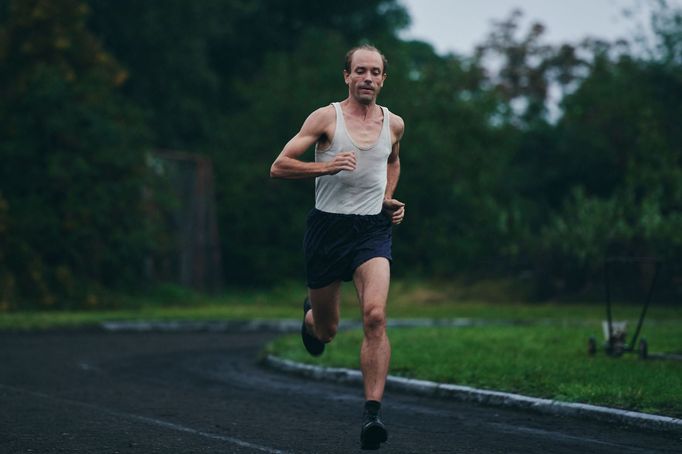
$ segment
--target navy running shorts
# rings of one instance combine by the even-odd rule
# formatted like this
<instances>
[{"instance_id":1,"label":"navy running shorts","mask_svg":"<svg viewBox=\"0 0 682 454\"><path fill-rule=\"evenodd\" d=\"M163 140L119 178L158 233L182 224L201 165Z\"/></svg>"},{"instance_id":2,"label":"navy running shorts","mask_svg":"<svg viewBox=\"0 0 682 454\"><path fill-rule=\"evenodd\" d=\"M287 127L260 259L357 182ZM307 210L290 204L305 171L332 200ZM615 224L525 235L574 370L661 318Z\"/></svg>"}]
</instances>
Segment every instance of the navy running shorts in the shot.
<instances>
[{"instance_id":1,"label":"navy running shorts","mask_svg":"<svg viewBox=\"0 0 682 454\"><path fill-rule=\"evenodd\" d=\"M314 209L307 216L304 244L307 284L310 289L320 289L338 280L351 281L356 268L368 260L377 257L384 257L392 262L392 223L390 218L382 213L374 215L335 214Z\"/></svg>"}]
</instances>

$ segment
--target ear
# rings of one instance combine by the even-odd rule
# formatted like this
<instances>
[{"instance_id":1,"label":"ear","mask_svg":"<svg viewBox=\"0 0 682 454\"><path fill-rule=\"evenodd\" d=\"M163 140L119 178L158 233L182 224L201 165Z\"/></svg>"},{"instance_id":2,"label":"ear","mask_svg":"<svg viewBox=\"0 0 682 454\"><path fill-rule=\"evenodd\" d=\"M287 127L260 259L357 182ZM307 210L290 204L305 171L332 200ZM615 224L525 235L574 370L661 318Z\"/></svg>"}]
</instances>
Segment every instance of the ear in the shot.
<instances>
[{"instance_id":1,"label":"ear","mask_svg":"<svg viewBox=\"0 0 682 454\"><path fill-rule=\"evenodd\" d=\"M349 82L350 73L344 69L343 71L344 79L345 84L348 85L350 81Z\"/></svg>"},{"instance_id":2,"label":"ear","mask_svg":"<svg viewBox=\"0 0 682 454\"><path fill-rule=\"evenodd\" d=\"M388 75L386 74L388 73L384 73L382 76L382 78L381 82L380 87L383 87L383 85Z\"/></svg>"}]
</instances>

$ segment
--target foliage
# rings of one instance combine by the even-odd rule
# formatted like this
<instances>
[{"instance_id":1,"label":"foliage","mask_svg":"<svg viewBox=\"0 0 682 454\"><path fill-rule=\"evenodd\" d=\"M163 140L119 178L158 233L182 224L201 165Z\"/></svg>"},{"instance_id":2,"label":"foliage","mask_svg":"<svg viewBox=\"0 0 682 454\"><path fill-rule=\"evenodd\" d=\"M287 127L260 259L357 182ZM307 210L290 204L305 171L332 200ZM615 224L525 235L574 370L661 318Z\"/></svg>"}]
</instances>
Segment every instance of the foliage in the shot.
<instances>
[{"instance_id":1,"label":"foliage","mask_svg":"<svg viewBox=\"0 0 682 454\"><path fill-rule=\"evenodd\" d=\"M562 266L564 274L571 274L581 283L598 274L597 268L604 257L609 255L658 257L674 265L682 255L681 241L676 233L681 228L682 184L682 135L676 120L681 114L682 79L674 72L657 62L634 61L627 55L614 62L600 57L589 76L575 93L564 100L565 114L556 127L557 143L554 153L563 165L560 186L571 190L571 195L565 198L560 209L542 229L542 242L539 252L548 259L548 267Z\"/></svg>"},{"instance_id":2,"label":"foliage","mask_svg":"<svg viewBox=\"0 0 682 454\"><path fill-rule=\"evenodd\" d=\"M352 0L330 4L310 1L220 0L201 1L0 0L0 157L0 309L28 300L57 305L86 301L94 288L133 287L144 280L144 262L174 241L172 235L148 234L160 224L158 205L168 191L145 170L145 150L173 149L210 156L215 170L217 213L226 283L261 286L302 277L301 239L305 216L313 203L313 181L273 181L267 176L271 162L311 111L346 96L342 73L345 50L361 42L373 42L389 57L388 78L379 102L404 118L407 130L401 145L402 176L396 196L407 203L407 220L395 230L394 274L436 277L526 276L537 285L535 297L545 298L595 287L606 255L653 255L666 259L668 296L678 298L673 282L680 277L682 178L680 116L682 89L682 12L660 1L652 17L654 40L646 54L623 43L596 42L547 44L542 23L522 31L520 11L500 20L471 55L440 55L427 43L400 39L400 31L410 22L406 10L395 0Z\"/></svg>"},{"instance_id":3,"label":"foliage","mask_svg":"<svg viewBox=\"0 0 682 454\"><path fill-rule=\"evenodd\" d=\"M300 244L303 218L310 205L311 183L283 184L269 180L268 169L277 153L311 110L344 96L341 73L345 51L361 39L375 40L393 36L408 20L405 11L393 0L354 1L324 5L307 1L289 2L237 1L188 2L183 0L142 2L127 0L115 3L91 0L94 13L89 23L117 58L129 68L131 77L124 90L136 104L146 109L157 147L181 149L208 154L215 163L218 216L227 281L261 285L292 277L301 278Z\"/></svg>"},{"instance_id":4,"label":"foliage","mask_svg":"<svg viewBox=\"0 0 682 454\"><path fill-rule=\"evenodd\" d=\"M84 25L88 9L84 3L74 0L46 1L10 1L8 18L0 31L3 45L0 51L2 105L0 109L0 155L3 161L0 174L3 207L2 256L0 260L1 304L12 306L27 300L44 306L97 305L97 287L134 283L139 276L147 243L139 196L142 182L144 130L136 110L116 92L127 74L104 50Z\"/></svg>"}]
</instances>

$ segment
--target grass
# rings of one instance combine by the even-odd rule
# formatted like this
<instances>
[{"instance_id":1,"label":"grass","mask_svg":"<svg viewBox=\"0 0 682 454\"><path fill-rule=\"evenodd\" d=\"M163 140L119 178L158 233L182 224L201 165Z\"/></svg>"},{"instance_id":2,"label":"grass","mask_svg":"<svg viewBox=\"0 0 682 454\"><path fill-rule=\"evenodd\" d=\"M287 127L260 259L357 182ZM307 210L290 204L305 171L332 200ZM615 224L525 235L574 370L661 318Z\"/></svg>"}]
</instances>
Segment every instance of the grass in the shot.
<instances>
[{"instance_id":1,"label":"grass","mask_svg":"<svg viewBox=\"0 0 682 454\"><path fill-rule=\"evenodd\" d=\"M391 374L395 375L504 391L571 402L581 402L682 417L682 363L678 361L650 360L642 361L633 353L616 359L599 352L595 357L587 355L587 339L599 327L586 324L531 325L513 326L495 325L460 328L414 328L388 329L392 347ZM361 330L340 333L320 359L313 359L304 352L297 335L290 335L277 340L267 347L268 352L297 361L337 367L358 368L358 354L362 338ZM652 350L679 351L682 346L682 335L679 322L657 321L649 324L646 333Z\"/></svg>"},{"instance_id":2,"label":"grass","mask_svg":"<svg viewBox=\"0 0 682 454\"><path fill-rule=\"evenodd\" d=\"M31 330L65 328L79 328L97 325L106 321L123 321L146 320L165 321L169 320L193 321L238 320L259 318L270 319L293 318L299 317L300 309L292 296L298 293L302 299L303 291L298 287L288 284L271 290L230 290L215 296L208 296L172 286L160 287L144 294L109 296L106 306L67 311L51 310L40 310L5 312L0 312L0 330Z\"/></svg>"},{"instance_id":3,"label":"grass","mask_svg":"<svg viewBox=\"0 0 682 454\"><path fill-rule=\"evenodd\" d=\"M184 320L188 321L299 318L305 290L300 283L288 283L270 290L228 290L216 296L206 296L173 286L162 286L144 294L109 296L106 304L78 310L64 311L46 309L26 311L0 312L0 330L22 330L85 327L96 325L104 321L157 320ZM545 303L539 304L517 303L508 300L509 295L517 301L524 297L508 282L479 283L472 285L461 283L430 283L398 281L391 285L389 309L389 318L471 318L491 320L558 320L564 322L596 321L603 318L604 304L569 303ZM361 315L352 285L344 284L341 305L342 319L359 320ZM672 319L682 320L682 308L660 306L653 303L647 318ZM627 305L614 308L614 318L638 319L641 307Z\"/></svg>"}]
</instances>

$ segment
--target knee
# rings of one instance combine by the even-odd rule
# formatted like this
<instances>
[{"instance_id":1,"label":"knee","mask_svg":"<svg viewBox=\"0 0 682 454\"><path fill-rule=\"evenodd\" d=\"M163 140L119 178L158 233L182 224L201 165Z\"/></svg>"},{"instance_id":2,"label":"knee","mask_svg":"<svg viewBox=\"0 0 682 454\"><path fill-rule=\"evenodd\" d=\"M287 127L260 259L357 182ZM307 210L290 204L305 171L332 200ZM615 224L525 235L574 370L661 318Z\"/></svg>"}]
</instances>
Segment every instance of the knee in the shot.
<instances>
[{"instance_id":1,"label":"knee","mask_svg":"<svg viewBox=\"0 0 682 454\"><path fill-rule=\"evenodd\" d=\"M365 311L363 315L363 323L365 332L381 332L385 330L386 326L386 316L385 312L382 308L372 307Z\"/></svg>"},{"instance_id":2,"label":"knee","mask_svg":"<svg viewBox=\"0 0 682 454\"><path fill-rule=\"evenodd\" d=\"M337 324L332 325L316 327L315 332L317 338L324 343L328 343L332 341L336 335L337 331Z\"/></svg>"}]
</instances>

